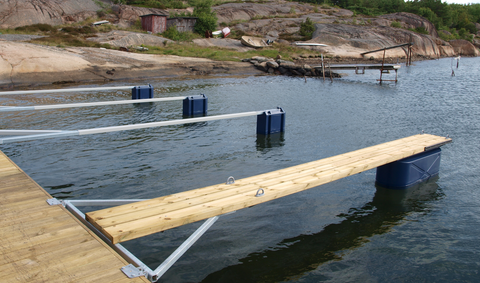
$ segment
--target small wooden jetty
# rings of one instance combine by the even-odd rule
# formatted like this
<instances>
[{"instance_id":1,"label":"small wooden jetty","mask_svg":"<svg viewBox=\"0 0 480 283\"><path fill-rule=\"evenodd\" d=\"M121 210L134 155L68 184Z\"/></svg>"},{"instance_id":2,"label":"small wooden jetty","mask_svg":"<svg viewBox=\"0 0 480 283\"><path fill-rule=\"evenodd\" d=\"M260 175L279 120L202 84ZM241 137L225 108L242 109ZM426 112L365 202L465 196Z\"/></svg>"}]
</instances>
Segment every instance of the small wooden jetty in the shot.
<instances>
[{"instance_id":1,"label":"small wooden jetty","mask_svg":"<svg viewBox=\"0 0 480 283\"><path fill-rule=\"evenodd\" d=\"M426 134L420 134L335 156L243 179L237 180L233 183L225 183L157 198L87 213L85 218L109 238L114 243L126 241L197 221L213 217L269 201L321 185L421 153L449 142L452 139Z\"/></svg>"},{"instance_id":2,"label":"small wooden jetty","mask_svg":"<svg viewBox=\"0 0 480 283\"><path fill-rule=\"evenodd\" d=\"M356 70L354 71L368 70L370 69L375 70L394 71L400 69L401 66L398 64L333 64L335 65L330 65L329 68L333 70Z\"/></svg>"},{"instance_id":3,"label":"small wooden jetty","mask_svg":"<svg viewBox=\"0 0 480 283\"><path fill-rule=\"evenodd\" d=\"M407 66L411 65L412 42L412 38L410 38L410 42L393 46L381 48L382 49L372 50L360 54L364 56L367 54L376 52L383 51L383 57L382 64L345 64L329 65L327 66L330 71L333 70L355 70L355 74L364 74L366 69L373 69L380 70L380 78L377 80L381 83L384 81L394 81L395 83L398 81L397 77L397 73L400 66L399 64L385 64L385 58L386 50L397 48L402 48L406 46L409 48L405 51L407 56L407 60L406 64ZM385 72L389 73L391 70L395 71L395 80L386 80L382 78L383 73ZM322 66L316 66L313 68L317 69L323 73L326 67L323 63L323 56L322 59Z\"/></svg>"},{"instance_id":4,"label":"small wooden jetty","mask_svg":"<svg viewBox=\"0 0 480 283\"><path fill-rule=\"evenodd\" d=\"M2 282L126 282L151 282L144 277L128 278L120 269L129 263L120 256L82 224L61 205L48 205L47 200L53 198L0 151L0 214L2 218L0 222L0 273Z\"/></svg>"},{"instance_id":5,"label":"small wooden jetty","mask_svg":"<svg viewBox=\"0 0 480 283\"><path fill-rule=\"evenodd\" d=\"M329 64L325 64L324 65L322 61L322 65L312 67L322 73L325 80L325 70L328 69L331 75L333 70L355 70L355 74L365 74L365 70L380 70L380 79L377 80L381 82L386 81L391 81L398 82L397 75L398 70L402 66L398 64L385 64L384 62L381 64L335 64L331 65ZM395 80L388 80L382 79L382 75L386 72L388 73L391 71L395 71ZM332 79L332 77L329 78Z\"/></svg>"}]
</instances>

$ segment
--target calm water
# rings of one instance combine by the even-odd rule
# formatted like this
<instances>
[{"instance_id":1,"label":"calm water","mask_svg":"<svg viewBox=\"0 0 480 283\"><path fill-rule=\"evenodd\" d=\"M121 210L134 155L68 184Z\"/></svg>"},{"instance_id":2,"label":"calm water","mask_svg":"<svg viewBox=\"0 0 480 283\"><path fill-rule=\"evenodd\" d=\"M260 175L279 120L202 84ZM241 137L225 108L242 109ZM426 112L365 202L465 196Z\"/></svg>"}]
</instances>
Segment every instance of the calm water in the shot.
<instances>
[{"instance_id":1,"label":"calm water","mask_svg":"<svg viewBox=\"0 0 480 283\"><path fill-rule=\"evenodd\" d=\"M256 117L67 138L43 140L2 145L0 149L54 197L76 199L133 198L150 198L225 182L229 176L242 178L303 163L420 133L426 133L452 137L454 142L443 147L439 179L406 191L392 191L375 188L375 169L303 192L222 217L162 278L164 282L478 282L480 265L480 195L479 190L480 138L480 58L463 58L453 77L450 59L420 62L411 67L402 66L398 74L399 83L378 85L378 71L368 71L364 76L351 73L333 83L321 80L272 76L237 78L218 78L175 81L148 81L122 82L125 86L151 83L155 88L155 97L184 96L205 93L209 100L209 115L215 115L283 107L286 112L286 132L267 140L256 136ZM182 119L182 101L142 105L112 106L0 114L0 129L80 129L178 119ZM196 223L125 243L132 252L154 269L202 223ZM130 92L110 91L0 97L0 105L30 105L130 99Z\"/></svg>"}]
</instances>

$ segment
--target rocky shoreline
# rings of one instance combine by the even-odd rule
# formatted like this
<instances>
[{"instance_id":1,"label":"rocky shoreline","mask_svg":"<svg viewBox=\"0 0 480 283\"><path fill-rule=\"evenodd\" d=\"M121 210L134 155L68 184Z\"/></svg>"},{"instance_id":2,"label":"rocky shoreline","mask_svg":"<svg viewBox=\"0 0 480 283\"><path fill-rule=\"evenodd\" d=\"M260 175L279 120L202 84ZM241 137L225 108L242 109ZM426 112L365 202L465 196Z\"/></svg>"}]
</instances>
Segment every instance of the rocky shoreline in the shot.
<instances>
[{"instance_id":1,"label":"rocky shoreline","mask_svg":"<svg viewBox=\"0 0 480 283\"><path fill-rule=\"evenodd\" d=\"M337 78L341 77L340 74L332 72L328 70L323 69L320 67L313 67L307 64L296 64L291 61L283 60L280 58L275 59L257 56L251 58L243 59L242 62L249 62L259 70L270 74L274 74L290 76L324 76L330 78Z\"/></svg>"},{"instance_id":2,"label":"rocky shoreline","mask_svg":"<svg viewBox=\"0 0 480 283\"><path fill-rule=\"evenodd\" d=\"M202 58L183 57L170 55L158 55L135 53L109 49L82 47L71 47L63 48L40 45L18 41L5 40L0 38L0 90L11 90L40 87L51 85L102 83L117 81L171 78L180 79L200 76L269 75L306 76L323 76L322 69L317 67L321 65L320 55L311 55L307 57L299 57L292 61L261 57L247 58L242 62L218 61ZM361 63L376 64L382 63L382 59L371 56L366 58L359 57L355 58L344 57L338 56L325 58L325 63L330 64L340 63L357 64ZM385 63L404 63L405 59L401 57L394 58L390 57L386 59ZM339 74L325 70L325 77L339 78ZM438 59L418 55L412 60Z\"/></svg>"},{"instance_id":3,"label":"rocky shoreline","mask_svg":"<svg viewBox=\"0 0 480 283\"><path fill-rule=\"evenodd\" d=\"M265 73L253 67L250 63L215 61L208 59L176 56L170 55L158 55L124 52L116 50L82 47L74 47L62 48L19 42L0 40L0 90L14 90L48 85L71 84L104 83L113 81L140 80L147 78L185 78L194 76L217 75L259 75Z\"/></svg>"},{"instance_id":4,"label":"rocky shoreline","mask_svg":"<svg viewBox=\"0 0 480 283\"><path fill-rule=\"evenodd\" d=\"M358 15L346 9L280 0L269 0L238 3L223 3L213 8L218 18L219 28L227 26L238 35L250 35L275 41L279 48L295 47L314 51L316 55L300 55L289 62L281 58L269 59L250 58L241 62L214 61L209 59L135 53L109 49L80 47L58 47L37 45L25 42L42 35L0 34L0 89L14 89L63 84L85 84L151 78L173 78L178 79L196 76L254 75L321 76L330 77L330 73L315 67L321 65L320 53L325 55L325 64L381 64L384 52L377 52L362 56L365 52L407 43L412 43L412 61L461 56L480 56L480 32L470 42L464 39L445 41L438 35L446 32L437 30L433 24L421 16L402 12L373 17ZM0 28L13 28L35 23L48 24L54 26L65 24L78 24L89 18L101 17L112 24L106 31L82 36L87 40L120 48L140 46L162 46L171 40L156 35L122 30L135 25L140 16L153 13L168 14L166 10L119 5L107 0L100 6L90 0L43 1L38 7L30 1L19 0L0 7L0 11L7 16L0 24ZM240 40L232 38L199 38L192 41L196 46L231 49L242 53L253 49L240 44ZM402 47L385 51L385 64L405 63L406 50ZM314 31L310 40L300 36L300 26L308 19L314 23ZM317 44L323 46L295 46L299 42ZM101 15L97 13L99 8L112 13ZM414 32L418 28L423 28L423 33ZM332 73L332 78L340 76Z\"/></svg>"}]
</instances>

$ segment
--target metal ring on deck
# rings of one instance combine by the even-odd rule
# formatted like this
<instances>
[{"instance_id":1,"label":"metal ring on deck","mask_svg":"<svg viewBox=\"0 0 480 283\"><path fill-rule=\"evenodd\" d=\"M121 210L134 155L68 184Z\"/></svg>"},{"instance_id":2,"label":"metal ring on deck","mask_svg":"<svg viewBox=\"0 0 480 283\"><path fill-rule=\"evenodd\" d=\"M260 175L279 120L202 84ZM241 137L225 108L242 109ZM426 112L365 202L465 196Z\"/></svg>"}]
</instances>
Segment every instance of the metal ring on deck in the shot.
<instances>
[{"instance_id":1,"label":"metal ring on deck","mask_svg":"<svg viewBox=\"0 0 480 283\"><path fill-rule=\"evenodd\" d=\"M233 176L231 176L227 178L227 183L226 181L227 186L229 184L234 184L235 182L235 180Z\"/></svg>"},{"instance_id":2,"label":"metal ring on deck","mask_svg":"<svg viewBox=\"0 0 480 283\"><path fill-rule=\"evenodd\" d=\"M264 191L261 187L260 189L258 189L256 194L255 197L259 197L264 195Z\"/></svg>"}]
</instances>

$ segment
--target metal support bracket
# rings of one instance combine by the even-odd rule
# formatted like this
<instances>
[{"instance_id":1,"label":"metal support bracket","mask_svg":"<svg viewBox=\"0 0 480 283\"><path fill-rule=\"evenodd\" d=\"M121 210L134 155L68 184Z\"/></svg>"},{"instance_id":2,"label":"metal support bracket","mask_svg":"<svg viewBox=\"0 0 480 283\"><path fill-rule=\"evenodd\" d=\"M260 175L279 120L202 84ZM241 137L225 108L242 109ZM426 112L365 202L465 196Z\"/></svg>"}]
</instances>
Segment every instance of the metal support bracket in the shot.
<instances>
[{"instance_id":1,"label":"metal support bracket","mask_svg":"<svg viewBox=\"0 0 480 283\"><path fill-rule=\"evenodd\" d=\"M138 268L131 264L128 265L121 268L122 272L129 278L134 278L138 277L143 276L145 275L144 271Z\"/></svg>"},{"instance_id":2,"label":"metal support bracket","mask_svg":"<svg viewBox=\"0 0 480 283\"><path fill-rule=\"evenodd\" d=\"M121 268L122 272L129 278L134 278L144 276L152 282L158 281L168 270L207 230L218 220L219 216L215 216L206 220L198 229L175 250L166 260L153 271L124 247L120 244L114 244L104 235L85 219L85 214L80 211L75 205L80 206L106 206L117 205L141 201L140 199L124 200L66 200L60 201L56 199L50 199L46 201L52 205L62 204L64 206L85 225L97 235L120 255L127 260L130 264ZM234 211L223 215L227 215L236 212Z\"/></svg>"},{"instance_id":3,"label":"metal support bracket","mask_svg":"<svg viewBox=\"0 0 480 283\"><path fill-rule=\"evenodd\" d=\"M57 205L63 205L63 203L59 200L55 198L51 198L53 199L47 199L46 201L50 206Z\"/></svg>"}]
</instances>

